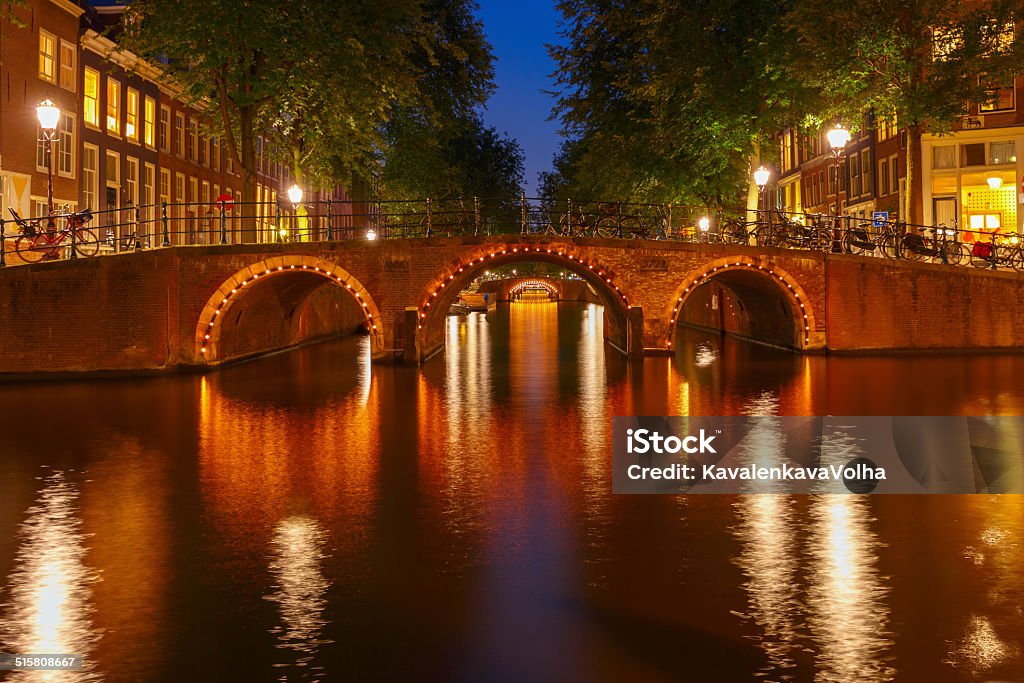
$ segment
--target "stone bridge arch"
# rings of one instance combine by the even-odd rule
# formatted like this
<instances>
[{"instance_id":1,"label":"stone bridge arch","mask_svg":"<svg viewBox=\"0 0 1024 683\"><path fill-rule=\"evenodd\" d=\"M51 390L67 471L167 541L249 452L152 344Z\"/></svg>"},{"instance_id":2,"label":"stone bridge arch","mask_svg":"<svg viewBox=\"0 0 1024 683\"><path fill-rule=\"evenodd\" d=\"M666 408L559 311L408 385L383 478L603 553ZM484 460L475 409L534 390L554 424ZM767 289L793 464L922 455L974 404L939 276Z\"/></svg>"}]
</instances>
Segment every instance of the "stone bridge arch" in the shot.
<instances>
[{"instance_id":1,"label":"stone bridge arch","mask_svg":"<svg viewBox=\"0 0 1024 683\"><path fill-rule=\"evenodd\" d=\"M526 278L510 286L508 290L509 297L512 297L521 292L527 289L544 289L552 298L557 299L561 298L561 292L559 287L549 280L542 278Z\"/></svg>"},{"instance_id":2,"label":"stone bridge arch","mask_svg":"<svg viewBox=\"0 0 1024 683\"><path fill-rule=\"evenodd\" d=\"M717 325L708 325L707 300L712 296L718 296L719 309L710 318L717 316L722 325L722 330L758 341L799 351L822 350L826 344L818 327L813 302L804 288L795 277L770 259L753 256L736 255L719 258L689 271L673 295L663 314L668 322L665 346L671 350L678 325L689 324L716 329ZM738 316L733 322L740 329L726 329L725 315ZM738 300L741 311L726 312L725 307L731 305L733 299ZM704 307L703 315L694 308ZM731 296L720 296L727 291Z\"/></svg>"},{"instance_id":3,"label":"stone bridge arch","mask_svg":"<svg viewBox=\"0 0 1024 683\"><path fill-rule=\"evenodd\" d=\"M203 305L196 322L193 361L201 365L214 365L279 348L237 348L232 345L231 335L238 331L247 308L272 306L283 316L279 324L291 326L286 346L293 346L314 337L316 330L302 330L303 321L295 313L300 312L317 290L329 283L350 295L355 310L346 312L346 318L360 321L370 337L372 355L377 358L383 351L384 323L373 297L358 279L336 264L314 255L294 254L265 258L228 276ZM282 347L278 339L272 346Z\"/></svg>"},{"instance_id":4,"label":"stone bridge arch","mask_svg":"<svg viewBox=\"0 0 1024 683\"><path fill-rule=\"evenodd\" d=\"M415 351L411 359L423 360L442 348L444 344L444 323L448 309L460 292L487 269L519 262L541 262L554 264L576 274L591 285L605 308L606 318L605 334L608 341L625 354L635 347L642 348L642 328L635 334L630 323L630 305L628 296L619 285L614 270L598 258L583 255L571 245L505 244L483 244L456 258L421 292L415 312ZM406 358L409 359L409 340L406 344Z\"/></svg>"}]
</instances>

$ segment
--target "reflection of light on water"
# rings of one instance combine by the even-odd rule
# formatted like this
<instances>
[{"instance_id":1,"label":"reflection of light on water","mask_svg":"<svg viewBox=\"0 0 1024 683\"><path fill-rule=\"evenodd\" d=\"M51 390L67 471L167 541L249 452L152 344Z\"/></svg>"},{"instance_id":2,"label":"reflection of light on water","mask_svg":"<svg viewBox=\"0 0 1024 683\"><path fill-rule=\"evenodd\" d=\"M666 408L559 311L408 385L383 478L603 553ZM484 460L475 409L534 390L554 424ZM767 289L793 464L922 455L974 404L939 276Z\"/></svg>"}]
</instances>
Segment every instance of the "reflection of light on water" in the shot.
<instances>
[{"instance_id":1,"label":"reflection of light on water","mask_svg":"<svg viewBox=\"0 0 1024 683\"><path fill-rule=\"evenodd\" d=\"M736 562L748 579L743 586L748 593L749 617L760 627L761 633L756 637L769 660L768 670L775 672L795 666L790 653L798 636L796 627L800 620L800 606L795 581L797 570L797 554L795 546L795 528L791 497L772 494L740 496L735 504L741 522L734 532L744 547Z\"/></svg>"},{"instance_id":2,"label":"reflection of light on water","mask_svg":"<svg viewBox=\"0 0 1024 683\"><path fill-rule=\"evenodd\" d=\"M694 364L698 367L706 367L712 365L718 358L719 353L717 349L712 348L709 344L702 344L704 343L696 345L696 355Z\"/></svg>"},{"instance_id":3,"label":"reflection of light on water","mask_svg":"<svg viewBox=\"0 0 1024 683\"><path fill-rule=\"evenodd\" d=\"M606 374L603 337L603 312L602 307L589 303L583 312L578 352L580 431L587 448L587 465L604 466L603 458L598 458L604 448L607 429L607 397Z\"/></svg>"},{"instance_id":4,"label":"reflection of light on water","mask_svg":"<svg viewBox=\"0 0 1024 683\"><path fill-rule=\"evenodd\" d=\"M16 673L10 680L28 681L85 681L102 680L98 674L90 670L90 655L99 638L90 621L92 609L90 584L99 579L97 572L84 564L85 549L77 507L79 492L77 485L67 481L63 472L57 471L45 478L45 485L20 528L18 535L20 545L8 586L8 598L0 617L0 636L3 652L15 654L82 654L84 671L24 671Z\"/></svg>"},{"instance_id":5,"label":"reflection of light on water","mask_svg":"<svg viewBox=\"0 0 1024 683\"><path fill-rule=\"evenodd\" d=\"M824 495L811 498L811 564L808 603L811 634L818 647L819 681L884 681L893 679L895 671L886 664L886 651L893 645L887 632L889 609L884 601L888 591L875 567L879 545L871 528L867 499L844 495Z\"/></svg>"},{"instance_id":6,"label":"reflection of light on water","mask_svg":"<svg viewBox=\"0 0 1024 683\"><path fill-rule=\"evenodd\" d=\"M954 666L967 668L974 674L979 674L992 668L1017 654L1017 648L1000 639L988 618L983 616L973 615L962 639L954 644L945 662Z\"/></svg>"},{"instance_id":7,"label":"reflection of light on water","mask_svg":"<svg viewBox=\"0 0 1024 683\"><path fill-rule=\"evenodd\" d=\"M325 595L330 583L321 572L321 563L325 556L323 550L325 534L316 521L305 517L291 517L281 521L277 526L271 545L270 570L276 580L275 591L266 598L278 604L281 614L281 625L270 630L278 639L277 647L295 652L297 657L293 663L276 665L283 666L308 667L320 645L331 642L320 638L321 631L328 622L322 617L326 602ZM319 668L311 667L306 676L314 680L323 677L324 673ZM286 675L280 680L288 680Z\"/></svg>"}]
</instances>

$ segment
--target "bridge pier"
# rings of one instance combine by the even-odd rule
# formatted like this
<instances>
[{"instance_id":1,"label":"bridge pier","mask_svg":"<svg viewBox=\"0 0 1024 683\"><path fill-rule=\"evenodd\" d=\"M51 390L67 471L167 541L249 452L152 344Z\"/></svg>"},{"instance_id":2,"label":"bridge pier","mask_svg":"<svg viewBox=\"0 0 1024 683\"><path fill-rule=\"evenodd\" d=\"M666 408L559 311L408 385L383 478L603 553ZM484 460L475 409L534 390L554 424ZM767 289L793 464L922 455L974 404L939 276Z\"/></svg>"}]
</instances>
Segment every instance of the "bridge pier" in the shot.
<instances>
[{"instance_id":1,"label":"bridge pier","mask_svg":"<svg viewBox=\"0 0 1024 683\"><path fill-rule=\"evenodd\" d=\"M644 355L644 316L642 306L632 306L628 309L627 318L626 343L626 354L629 359L642 359Z\"/></svg>"}]
</instances>

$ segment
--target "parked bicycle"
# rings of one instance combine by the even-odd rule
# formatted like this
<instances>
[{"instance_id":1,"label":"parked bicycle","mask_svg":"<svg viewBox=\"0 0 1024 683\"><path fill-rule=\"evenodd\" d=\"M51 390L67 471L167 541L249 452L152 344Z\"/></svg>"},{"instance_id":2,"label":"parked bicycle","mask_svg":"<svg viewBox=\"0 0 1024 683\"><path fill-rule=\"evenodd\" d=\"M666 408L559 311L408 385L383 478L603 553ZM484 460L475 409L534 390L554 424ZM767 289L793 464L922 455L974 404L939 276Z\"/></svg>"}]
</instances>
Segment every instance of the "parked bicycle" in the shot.
<instances>
[{"instance_id":1,"label":"parked bicycle","mask_svg":"<svg viewBox=\"0 0 1024 683\"><path fill-rule=\"evenodd\" d=\"M921 260L928 258L952 265L959 264L964 256L959 242L956 239L957 230L947 228L944 224L931 228L918 228L903 235L901 243L901 257L911 260Z\"/></svg>"},{"instance_id":2,"label":"parked bicycle","mask_svg":"<svg viewBox=\"0 0 1024 683\"><path fill-rule=\"evenodd\" d=\"M995 269L1001 267L1011 268L1015 270L1024 269L1024 246L1020 242L1019 236L1015 233L1002 236L997 242L997 235L992 233L988 242L977 241L972 244L969 251L969 262L973 267Z\"/></svg>"},{"instance_id":3,"label":"parked bicycle","mask_svg":"<svg viewBox=\"0 0 1024 683\"><path fill-rule=\"evenodd\" d=\"M19 215L14 209L10 208L11 213L21 233L15 242L15 250L23 261L31 263L47 260L59 260L66 249L70 250L73 231L75 255L89 257L96 255L99 249L99 240L93 231L84 227L94 217L88 209L81 212L64 214L64 228L51 230L45 224L47 218L26 219ZM56 216L55 221L62 216Z\"/></svg>"},{"instance_id":4,"label":"parked bicycle","mask_svg":"<svg viewBox=\"0 0 1024 683\"><path fill-rule=\"evenodd\" d=\"M843 232L842 241L842 250L846 253L861 255L882 256L888 258L899 258L899 251L898 246L901 240L894 223L887 221L877 225L870 221L862 221L855 226L851 226Z\"/></svg>"}]
</instances>

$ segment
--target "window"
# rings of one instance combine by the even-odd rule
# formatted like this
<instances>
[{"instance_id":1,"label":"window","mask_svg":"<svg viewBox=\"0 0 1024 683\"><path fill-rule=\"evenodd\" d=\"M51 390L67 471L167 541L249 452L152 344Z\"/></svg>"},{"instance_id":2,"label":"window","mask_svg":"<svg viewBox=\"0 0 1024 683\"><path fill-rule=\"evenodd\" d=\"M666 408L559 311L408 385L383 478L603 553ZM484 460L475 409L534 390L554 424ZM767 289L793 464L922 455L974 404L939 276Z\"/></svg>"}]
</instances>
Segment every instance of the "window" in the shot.
<instances>
[{"instance_id":1,"label":"window","mask_svg":"<svg viewBox=\"0 0 1024 683\"><path fill-rule=\"evenodd\" d=\"M83 116L85 124L99 128L99 73L91 68L86 67L84 71Z\"/></svg>"},{"instance_id":2,"label":"window","mask_svg":"<svg viewBox=\"0 0 1024 683\"><path fill-rule=\"evenodd\" d=\"M1015 92L1013 82L1007 85L990 88L985 91L986 97L984 101L979 105L979 111L983 113L993 112L1012 111L1015 109Z\"/></svg>"},{"instance_id":3,"label":"window","mask_svg":"<svg viewBox=\"0 0 1024 683\"><path fill-rule=\"evenodd\" d=\"M65 89L74 92L76 88L76 74L77 50L75 44L61 40L60 47L60 86Z\"/></svg>"},{"instance_id":4,"label":"window","mask_svg":"<svg viewBox=\"0 0 1024 683\"><path fill-rule=\"evenodd\" d=\"M934 61L945 61L963 46L963 37L957 29L935 28L932 32L932 55Z\"/></svg>"},{"instance_id":5,"label":"window","mask_svg":"<svg viewBox=\"0 0 1024 683\"><path fill-rule=\"evenodd\" d=\"M861 152L861 170L863 178L862 181L863 194L871 194L873 190L872 179L872 173L873 165L870 150L866 149Z\"/></svg>"},{"instance_id":6,"label":"window","mask_svg":"<svg viewBox=\"0 0 1024 683\"><path fill-rule=\"evenodd\" d=\"M58 129L58 142L56 150L57 158L57 171L58 175L69 178L73 178L75 169L74 159L75 145L75 119L73 114L67 113L62 113Z\"/></svg>"},{"instance_id":7,"label":"window","mask_svg":"<svg viewBox=\"0 0 1024 683\"><path fill-rule=\"evenodd\" d=\"M195 120L190 118L189 120L188 133L188 159L194 162L197 158L197 125Z\"/></svg>"},{"instance_id":8,"label":"window","mask_svg":"<svg viewBox=\"0 0 1024 683\"><path fill-rule=\"evenodd\" d=\"M878 176L879 180L879 196L884 196L889 194L889 180L888 159L884 159L879 162L879 172Z\"/></svg>"},{"instance_id":9,"label":"window","mask_svg":"<svg viewBox=\"0 0 1024 683\"><path fill-rule=\"evenodd\" d=\"M792 169L795 163L794 154L793 136L789 131L783 135L781 142L781 157L780 155L781 172L784 173Z\"/></svg>"},{"instance_id":10,"label":"window","mask_svg":"<svg viewBox=\"0 0 1024 683\"><path fill-rule=\"evenodd\" d=\"M210 194L210 183L204 180L201 185L201 189L200 202L205 205L209 204L211 199Z\"/></svg>"},{"instance_id":11,"label":"window","mask_svg":"<svg viewBox=\"0 0 1024 683\"><path fill-rule=\"evenodd\" d=\"M97 202L98 188L98 158L99 152L96 146L88 144L83 144L82 171L82 202L85 208L93 210L98 208Z\"/></svg>"},{"instance_id":12,"label":"window","mask_svg":"<svg viewBox=\"0 0 1024 683\"><path fill-rule=\"evenodd\" d=\"M890 187L891 193L895 193L899 191L900 184L899 177L899 171L898 156L894 155L890 157L889 164L890 172L891 176L890 181Z\"/></svg>"},{"instance_id":13,"label":"window","mask_svg":"<svg viewBox=\"0 0 1024 683\"><path fill-rule=\"evenodd\" d=\"M138 186L139 172L139 160L128 156L126 166L125 189L129 206L138 206L139 190Z\"/></svg>"},{"instance_id":14,"label":"window","mask_svg":"<svg viewBox=\"0 0 1024 683\"><path fill-rule=\"evenodd\" d=\"M154 135L156 102L151 98L146 96L144 104L144 142L146 146L152 148L155 142Z\"/></svg>"},{"instance_id":15,"label":"window","mask_svg":"<svg viewBox=\"0 0 1024 683\"><path fill-rule=\"evenodd\" d=\"M40 29L39 38L39 78L50 83L56 83L56 72L57 58L56 54L57 46L57 41L54 35Z\"/></svg>"},{"instance_id":16,"label":"window","mask_svg":"<svg viewBox=\"0 0 1024 683\"><path fill-rule=\"evenodd\" d=\"M211 140L211 159L213 170L219 171L221 166L220 157L220 149L218 137L214 136Z\"/></svg>"},{"instance_id":17,"label":"window","mask_svg":"<svg viewBox=\"0 0 1024 683\"><path fill-rule=\"evenodd\" d=\"M198 161L201 165L208 166L209 150L209 139L204 135L199 135L198 156Z\"/></svg>"},{"instance_id":18,"label":"window","mask_svg":"<svg viewBox=\"0 0 1024 683\"><path fill-rule=\"evenodd\" d=\"M1015 144L1013 141L1006 141L1004 142L994 142L990 144L988 164L993 165L1016 163Z\"/></svg>"},{"instance_id":19,"label":"window","mask_svg":"<svg viewBox=\"0 0 1024 683\"><path fill-rule=\"evenodd\" d=\"M138 135L139 93L134 89L129 88L127 91L127 103L125 133L127 138L134 141L138 141Z\"/></svg>"},{"instance_id":20,"label":"window","mask_svg":"<svg viewBox=\"0 0 1024 683\"><path fill-rule=\"evenodd\" d=\"M1002 217L1001 213L976 213L969 215L969 226L971 230L999 230L1002 226Z\"/></svg>"},{"instance_id":21,"label":"window","mask_svg":"<svg viewBox=\"0 0 1024 683\"><path fill-rule=\"evenodd\" d=\"M883 117L879 116L876 123L877 141L883 141L894 137L898 131L898 120L896 114L894 113L889 116Z\"/></svg>"},{"instance_id":22,"label":"window","mask_svg":"<svg viewBox=\"0 0 1024 683\"><path fill-rule=\"evenodd\" d=\"M112 185L118 189L120 186L120 168L119 164L120 158L118 153L108 150L106 153L106 179L108 186Z\"/></svg>"},{"instance_id":23,"label":"window","mask_svg":"<svg viewBox=\"0 0 1024 683\"><path fill-rule=\"evenodd\" d=\"M159 149L165 152L170 152L170 109L162 105L160 109L160 116L158 134Z\"/></svg>"},{"instance_id":24,"label":"window","mask_svg":"<svg viewBox=\"0 0 1024 683\"><path fill-rule=\"evenodd\" d=\"M119 82L108 77L107 82L107 120L106 125L108 132L118 135L120 132L120 86Z\"/></svg>"},{"instance_id":25,"label":"window","mask_svg":"<svg viewBox=\"0 0 1024 683\"><path fill-rule=\"evenodd\" d=\"M161 168L159 173L160 177L160 188L159 186L160 200L163 203L169 203L171 195L170 192L170 187L171 179L170 170L165 168Z\"/></svg>"},{"instance_id":26,"label":"window","mask_svg":"<svg viewBox=\"0 0 1024 683\"><path fill-rule=\"evenodd\" d=\"M849 158L851 182L851 196L859 196L862 192L860 168L860 155L855 153Z\"/></svg>"},{"instance_id":27,"label":"window","mask_svg":"<svg viewBox=\"0 0 1024 683\"><path fill-rule=\"evenodd\" d=\"M175 113L175 151L177 156L183 158L185 153L184 122L184 115L180 113Z\"/></svg>"},{"instance_id":28,"label":"window","mask_svg":"<svg viewBox=\"0 0 1024 683\"><path fill-rule=\"evenodd\" d=\"M829 166L828 171L828 195L836 195L836 166Z\"/></svg>"},{"instance_id":29,"label":"window","mask_svg":"<svg viewBox=\"0 0 1024 683\"><path fill-rule=\"evenodd\" d=\"M180 203L185 203L185 176L180 173L176 173L175 178L175 202Z\"/></svg>"},{"instance_id":30,"label":"window","mask_svg":"<svg viewBox=\"0 0 1024 683\"><path fill-rule=\"evenodd\" d=\"M954 145L945 145L933 147L933 168L938 169L956 168L956 149Z\"/></svg>"},{"instance_id":31,"label":"window","mask_svg":"<svg viewBox=\"0 0 1024 683\"><path fill-rule=\"evenodd\" d=\"M961 152L961 166L982 166L986 164L985 151L985 143L973 143L971 144L964 144L960 146Z\"/></svg>"}]
</instances>

